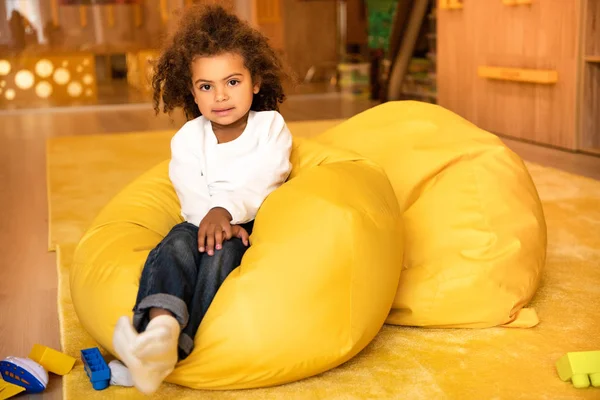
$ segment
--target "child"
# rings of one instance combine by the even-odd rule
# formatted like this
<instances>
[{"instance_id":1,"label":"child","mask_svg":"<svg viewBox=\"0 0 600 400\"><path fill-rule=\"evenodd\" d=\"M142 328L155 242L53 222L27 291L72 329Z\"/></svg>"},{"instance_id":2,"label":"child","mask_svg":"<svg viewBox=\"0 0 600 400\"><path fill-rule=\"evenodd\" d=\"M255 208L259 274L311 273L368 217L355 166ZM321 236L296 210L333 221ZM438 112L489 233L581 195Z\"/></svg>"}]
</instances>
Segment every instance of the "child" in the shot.
<instances>
[{"instance_id":1,"label":"child","mask_svg":"<svg viewBox=\"0 0 600 400\"><path fill-rule=\"evenodd\" d=\"M265 37L220 7L214 6L202 9L195 8L185 16L171 42L158 61L153 79L154 107L158 114L160 100L164 103L163 112L170 112L176 107L183 107L188 122L173 136L171 145L172 155L169 167L169 175L180 201L182 215L186 222L176 225L170 232L149 254L143 269L132 323L127 317L121 317L116 326L113 339L115 351L129 369L134 385L143 392L152 394L173 370L178 360L186 358L192 351L196 332L217 291L230 272L238 266L249 244L249 237L257 211L267 196L287 179L291 170L290 155L292 140L282 116L277 112L279 103L285 100L281 81L285 76L282 64Z\"/></svg>"}]
</instances>

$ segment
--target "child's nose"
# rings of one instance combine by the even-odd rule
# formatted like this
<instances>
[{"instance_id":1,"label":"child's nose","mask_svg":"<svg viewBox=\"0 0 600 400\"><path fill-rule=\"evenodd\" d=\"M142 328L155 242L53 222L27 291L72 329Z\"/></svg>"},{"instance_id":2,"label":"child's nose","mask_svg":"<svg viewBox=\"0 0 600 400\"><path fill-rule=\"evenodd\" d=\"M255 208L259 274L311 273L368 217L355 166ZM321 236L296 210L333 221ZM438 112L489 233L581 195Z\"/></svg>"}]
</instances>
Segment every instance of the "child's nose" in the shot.
<instances>
[{"instance_id":1,"label":"child's nose","mask_svg":"<svg viewBox=\"0 0 600 400\"><path fill-rule=\"evenodd\" d=\"M219 89L221 90L217 90L216 93L215 100L218 102L220 102L228 100L228 96L226 91L223 89Z\"/></svg>"}]
</instances>

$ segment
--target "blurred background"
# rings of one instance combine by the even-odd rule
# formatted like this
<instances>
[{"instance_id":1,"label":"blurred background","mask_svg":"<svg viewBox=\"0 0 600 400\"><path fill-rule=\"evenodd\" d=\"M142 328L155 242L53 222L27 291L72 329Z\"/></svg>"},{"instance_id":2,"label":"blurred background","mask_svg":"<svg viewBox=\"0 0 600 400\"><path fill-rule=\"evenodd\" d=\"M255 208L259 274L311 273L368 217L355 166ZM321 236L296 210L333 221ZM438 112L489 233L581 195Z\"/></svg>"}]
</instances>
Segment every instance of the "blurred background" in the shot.
<instances>
[{"instance_id":1,"label":"blurred background","mask_svg":"<svg viewBox=\"0 0 600 400\"><path fill-rule=\"evenodd\" d=\"M382 88L391 65L392 51L398 51L399 41L390 41L398 0L349 0L345 1L285 0L225 0L219 1L169 0L0 0L0 77L1 81L0 108L9 109L79 105L140 103L149 101L149 79L153 59L158 53L166 35L177 23L178 17L186 7L196 3L219 3L235 12L269 37L273 46L282 54L295 72L298 84L288 89L291 94L338 93L350 99L383 98ZM436 30L435 1L426 1L426 15L414 44L414 59L403 91L405 95L432 102L436 99L435 73ZM396 30L405 28L405 19Z\"/></svg>"},{"instance_id":2,"label":"blurred background","mask_svg":"<svg viewBox=\"0 0 600 400\"><path fill-rule=\"evenodd\" d=\"M596 154L600 153L600 0L480 0L464 3L460 0L0 0L0 111L107 105L148 105L151 99L149 82L152 66L166 36L175 26L184 9L194 4L219 3L236 13L266 35L295 72L297 83L287 89L288 96L312 96L313 100L337 99L338 103L330 114L306 113L306 118L345 118L381 102L410 99L439 104L489 131L504 136L564 149Z\"/></svg>"}]
</instances>

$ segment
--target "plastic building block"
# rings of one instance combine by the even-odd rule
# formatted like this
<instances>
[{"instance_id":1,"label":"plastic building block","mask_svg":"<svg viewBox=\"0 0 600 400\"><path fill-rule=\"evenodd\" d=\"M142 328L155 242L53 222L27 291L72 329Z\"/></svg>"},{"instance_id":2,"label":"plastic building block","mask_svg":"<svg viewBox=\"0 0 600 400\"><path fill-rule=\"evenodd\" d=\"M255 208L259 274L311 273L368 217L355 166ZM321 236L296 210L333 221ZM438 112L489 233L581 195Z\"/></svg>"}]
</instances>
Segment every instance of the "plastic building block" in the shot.
<instances>
[{"instance_id":1,"label":"plastic building block","mask_svg":"<svg viewBox=\"0 0 600 400\"><path fill-rule=\"evenodd\" d=\"M24 387L20 386L7 382L2 379L0 379L0 400L4 400L14 396L26 390Z\"/></svg>"},{"instance_id":2,"label":"plastic building block","mask_svg":"<svg viewBox=\"0 0 600 400\"><path fill-rule=\"evenodd\" d=\"M91 382L94 389L97 390L102 390L108 387L110 383L110 370L102 355L97 347L89 348L90 349L81 350L81 356L86 373Z\"/></svg>"},{"instance_id":3,"label":"plastic building block","mask_svg":"<svg viewBox=\"0 0 600 400\"><path fill-rule=\"evenodd\" d=\"M27 358L22 358L9 356L0 362L0 374L5 381L24 388L29 393L39 393L44 391L48 383L48 373L43 367L32 360Z\"/></svg>"},{"instance_id":4,"label":"plastic building block","mask_svg":"<svg viewBox=\"0 0 600 400\"><path fill-rule=\"evenodd\" d=\"M35 344L32 349L28 357L41 365L49 372L59 375L66 375L71 371L76 361L74 357L69 356L53 349L39 344Z\"/></svg>"},{"instance_id":5,"label":"plastic building block","mask_svg":"<svg viewBox=\"0 0 600 400\"><path fill-rule=\"evenodd\" d=\"M584 352L571 352L566 354L557 361L556 365L559 377L564 381L572 381L574 388L586 388L591 384L595 387L600 387L600 351L588 351Z\"/></svg>"}]
</instances>

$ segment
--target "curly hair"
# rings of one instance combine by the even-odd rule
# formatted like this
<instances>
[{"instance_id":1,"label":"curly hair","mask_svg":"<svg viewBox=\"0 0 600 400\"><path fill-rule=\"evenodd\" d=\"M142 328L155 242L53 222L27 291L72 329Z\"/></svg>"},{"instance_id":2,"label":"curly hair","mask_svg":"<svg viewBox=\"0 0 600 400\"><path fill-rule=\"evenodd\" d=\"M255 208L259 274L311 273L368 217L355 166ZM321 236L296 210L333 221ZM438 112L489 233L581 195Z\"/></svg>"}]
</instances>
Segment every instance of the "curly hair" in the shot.
<instances>
[{"instance_id":1,"label":"curly hair","mask_svg":"<svg viewBox=\"0 0 600 400\"><path fill-rule=\"evenodd\" d=\"M160 113L160 103L162 99L164 113L171 113L176 107L182 107L187 119L191 120L201 115L191 92L192 85L191 64L196 56L212 56L230 52L238 54L243 57L245 66L250 72L253 82L260 82L260 92L254 95L251 107L252 111L264 111L279 110L279 104L285 100L283 82L291 76L276 52L269 46L268 38L220 6L195 6L185 12L176 31L156 62L152 79L153 103L156 114Z\"/></svg>"}]
</instances>

